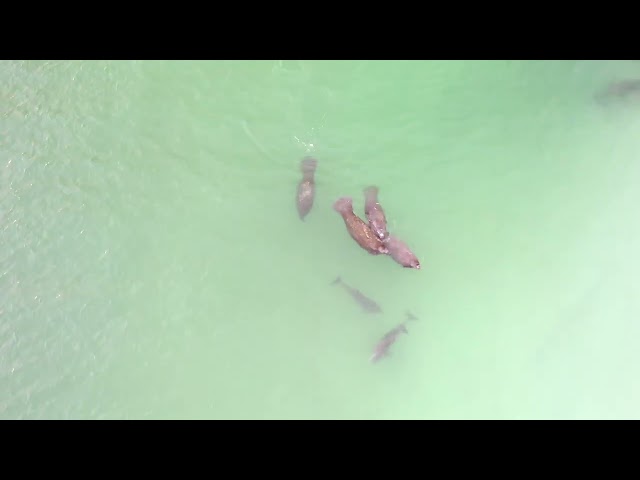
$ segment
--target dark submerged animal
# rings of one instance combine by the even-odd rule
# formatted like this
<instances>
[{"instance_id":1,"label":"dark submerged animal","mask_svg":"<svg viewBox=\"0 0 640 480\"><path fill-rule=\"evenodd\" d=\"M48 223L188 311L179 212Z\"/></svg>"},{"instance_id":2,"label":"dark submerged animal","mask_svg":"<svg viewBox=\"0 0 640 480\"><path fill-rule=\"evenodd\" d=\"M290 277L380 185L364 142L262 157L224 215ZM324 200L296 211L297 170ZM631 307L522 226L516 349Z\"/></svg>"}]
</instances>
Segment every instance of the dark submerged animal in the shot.
<instances>
[{"instance_id":1,"label":"dark submerged animal","mask_svg":"<svg viewBox=\"0 0 640 480\"><path fill-rule=\"evenodd\" d=\"M297 208L300 219L303 221L310 211L313 205L315 196L315 173L318 163L317 159L310 157L305 157L300 164L300 169L303 175L301 180L299 181L297 189Z\"/></svg>"},{"instance_id":2,"label":"dark submerged animal","mask_svg":"<svg viewBox=\"0 0 640 480\"><path fill-rule=\"evenodd\" d=\"M341 284L344 288L358 304L362 307L365 312L372 313L380 313L383 311L378 304L373 300L367 297L359 290L354 288L343 282L339 275L332 283L332 285Z\"/></svg>"},{"instance_id":3,"label":"dark submerged animal","mask_svg":"<svg viewBox=\"0 0 640 480\"><path fill-rule=\"evenodd\" d=\"M595 98L598 101L603 103L615 99L629 99L630 97L634 97L640 101L640 79L626 79L624 80L615 81L611 83L604 89L596 93Z\"/></svg>"},{"instance_id":4,"label":"dark submerged animal","mask_svg":"<svg viewBox=\"0 0 640 480\"><path fill-rule=\"evenodd\" d=\"M365 203L365 214L369 223L369 227L380 240L384 242L388 239L389 234L387 228L385 213L378 200L379 187L374 186L370 186L364 189Z\"/></svg>"},{"instance_id":5,"label":"dark submerged animal","mask_svg":"<svg viewBox=\"0 0 640 480\"><path fill-rule=\"evenodd\" d=\"M353 239L366 251L373 255L386 254L388 251L384 243L378 238L364 221L354 213L352 199L351 197L342 197L334 202L333 207L342 217L348 232Z\"/></svg>"},{"instance_id":6,"label":"dark submerged animal","mask_svg":"<svg viewBox=\"0 0 640 480\"><path fill-rule=\"evenodd\" d=\"M406 268L419 269L421 268L421 264L416 256L403 241L392 235L391 234L385 244L387 248L389 256L396 262Z\"/></svg>"}]
</instances>

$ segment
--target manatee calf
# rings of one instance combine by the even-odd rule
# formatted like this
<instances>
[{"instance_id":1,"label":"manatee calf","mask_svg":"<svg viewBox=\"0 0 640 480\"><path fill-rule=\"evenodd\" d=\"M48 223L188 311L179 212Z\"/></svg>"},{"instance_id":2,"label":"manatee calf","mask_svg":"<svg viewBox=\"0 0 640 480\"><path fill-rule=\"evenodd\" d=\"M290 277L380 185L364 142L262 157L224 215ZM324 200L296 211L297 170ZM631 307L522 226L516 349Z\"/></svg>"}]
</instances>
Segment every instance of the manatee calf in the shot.
<instances>
[{"instance_id":1,"label":"manatee calf","mask_svg":"<svg viewBox=\"0 0 640 480\"><path fill-rule=\"evenodd\" d=\"M389 234L387 230L387 224L384 211L378 200L378 196L379 188L375 186L370 186L364 189L365 203L365 214L369 223L369 227L380 240L384 242L388 239Z\"/></svg>"},{"instance_id":2,"label":"manatee calf","mask_svg":"<svg viewBox=\"0 0 640 480\"><path fill-rule=\"evenodd\" d=\"M353 239L365 250L373 255L386 254L388 250L383 242L377 237L363 220L354 213L352 199L351 197L342 197L334 202L333 207L342 217L348 232Z\"/></svg>"},{"instance_id":3,"label":"manatee calf","mask_svg":"<svg viewBox=\"0 0 640 480\"><path fill-rule=\"evenodd\" d=\"M305 157L300 164L300 169L302 173L302 179L299 181L297 189L297 208L300 219L304 221L305 218L313 206L315 194L315 173L317 166L317 159L310 157Z\"/></svg>"}]
</instances>

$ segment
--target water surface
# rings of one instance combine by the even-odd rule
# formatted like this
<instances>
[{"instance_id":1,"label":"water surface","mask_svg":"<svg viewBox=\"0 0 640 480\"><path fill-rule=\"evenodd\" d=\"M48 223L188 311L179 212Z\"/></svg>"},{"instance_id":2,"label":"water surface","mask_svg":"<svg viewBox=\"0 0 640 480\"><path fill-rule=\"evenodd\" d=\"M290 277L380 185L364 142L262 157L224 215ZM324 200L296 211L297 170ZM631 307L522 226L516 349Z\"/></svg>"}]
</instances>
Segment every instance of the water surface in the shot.
<instances>
[{"instance_id":1,"label":"water surface","mask_svg":"<svg viewBox=\"0 0 640 480\"><path fill-rule=\"evenodd\" d=\"M0 64L0 228L0 418L638 418L638 237L640 104L597 104L592 95L612 80L640 75L638 62L484 61L375 62L321 61L203 62L191 61L5 61ZM331 204L341 195L352 195L357 212L363 208L362 188L378 184L391 229L414 249L424 267L419 271L403 269L387 258L370 256L355 245ZM307 154L318 158L316 203L305 222L299 221L294 202L299 160ZM384 361L372 366L368 360L377 339L404 319L406 309L418 316ZM382 315L367 314L344 292L330 284L338 275L382 305Z\"/></svg>"}]
</instances>

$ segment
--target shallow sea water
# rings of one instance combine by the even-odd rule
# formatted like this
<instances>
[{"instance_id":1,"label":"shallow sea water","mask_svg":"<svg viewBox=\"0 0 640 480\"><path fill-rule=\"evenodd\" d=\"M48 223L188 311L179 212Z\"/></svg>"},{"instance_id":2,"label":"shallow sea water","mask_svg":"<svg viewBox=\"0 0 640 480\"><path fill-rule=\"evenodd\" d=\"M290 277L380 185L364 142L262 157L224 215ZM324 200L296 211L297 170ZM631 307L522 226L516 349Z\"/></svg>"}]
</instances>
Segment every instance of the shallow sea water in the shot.
<instances>
[{"instance_id":1,"label":"shallow sea water","mask_svg":"<svg viewBox=\"0 0 640 480\"><path fill-rule=\"evenodd\" d=\"M0 254L0 418L259 418L365 419L460 418L639 418L638 348L638 205L640 102L596 103L594 94L614 79L640 77L638 62L506 61L237 61L3 61L0 66L0 223L3 249ZM363 216L363 187L377 184L391 231L409 243L424 267L418 271L401 268L387 257L369 256L351 240L332 204L339 196L353 196L356 212ZM304 223L297 216L294 200L300 161L307 154L318 158L316 201ZM392 348L392 354L373 366L368 360L383 333L402 322L407 309L419 317ZM381 304L382 314L365 314L343 289L330 284L338 276Z\"/></svg>"}]
</instances>

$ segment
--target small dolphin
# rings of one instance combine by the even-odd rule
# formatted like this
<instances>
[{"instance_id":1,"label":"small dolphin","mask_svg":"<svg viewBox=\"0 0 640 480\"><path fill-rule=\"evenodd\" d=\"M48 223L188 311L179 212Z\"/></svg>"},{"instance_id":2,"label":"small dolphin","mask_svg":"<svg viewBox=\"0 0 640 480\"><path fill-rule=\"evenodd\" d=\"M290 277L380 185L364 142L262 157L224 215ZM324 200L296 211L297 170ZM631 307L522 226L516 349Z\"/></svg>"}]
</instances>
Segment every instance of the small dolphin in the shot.
<instances>
[{"instance_id":1,"label":"small dolphin","mask_svg":"<svg viewBox=\"0 0 640 480\"><path fill-rule=\"evenodd\" d=\"M376 302L369 298L364 295L361 291L350 286L343 282L339 275L332 283L332 285L341 284L345 289L358 304L362 307L365 312L372 313L380 313L383 311L380 307Z\"/></svg>"},{"instance_id":2,"label":"small dolphin","mask_svg":"<svg viewBox=\"0 0 640 480\"><path fill-rule=\"evenodd\" d=\"M384 357L390 355L389 348L394 344L401 333L409 334L408 333L405 322L403 322L385 334L375 347L373 353L370 358L370 362L375 363ZM417 320L418 318L410 312L406 312L407 320Z\"/></svg>"}]
</instances>

